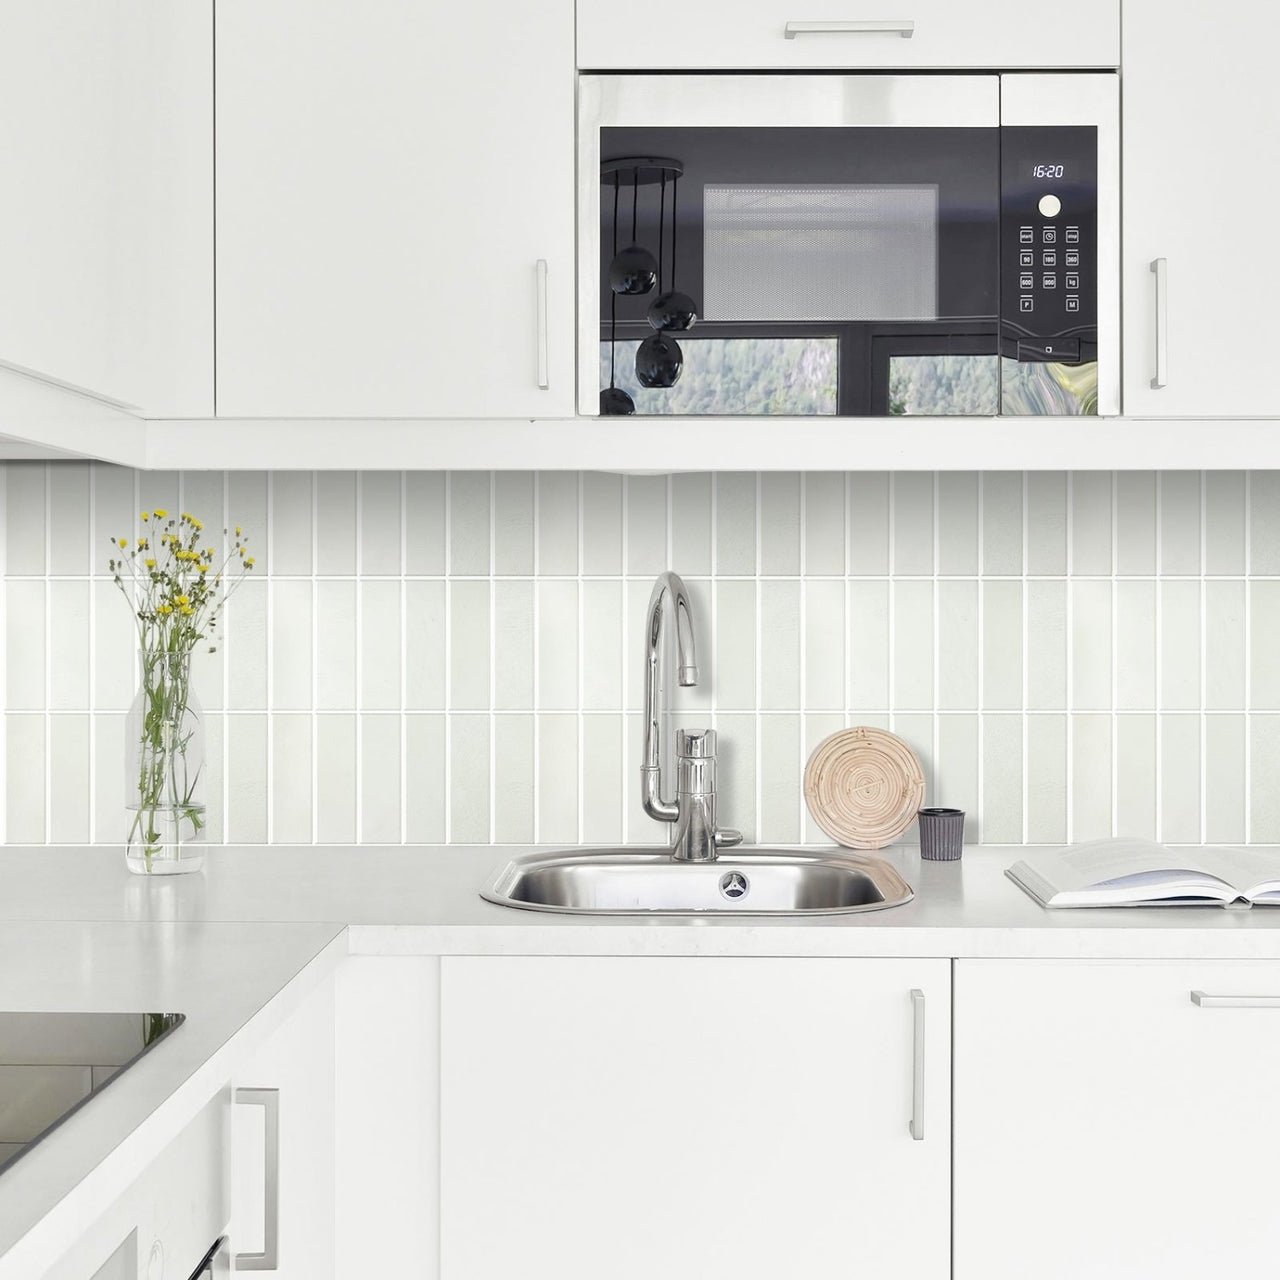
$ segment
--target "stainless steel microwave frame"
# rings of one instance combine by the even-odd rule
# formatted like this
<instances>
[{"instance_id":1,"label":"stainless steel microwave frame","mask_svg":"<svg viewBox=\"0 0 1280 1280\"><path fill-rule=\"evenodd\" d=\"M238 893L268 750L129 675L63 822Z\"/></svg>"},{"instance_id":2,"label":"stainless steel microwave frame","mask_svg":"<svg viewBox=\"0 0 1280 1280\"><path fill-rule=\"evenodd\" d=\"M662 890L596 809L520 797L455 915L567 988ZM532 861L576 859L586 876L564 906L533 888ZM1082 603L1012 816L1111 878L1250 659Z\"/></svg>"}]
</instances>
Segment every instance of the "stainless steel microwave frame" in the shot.
<instances>
[{"instance_id":1,"label":"stainless steel microwave frame","mask_svg":"<svg viewBox=\"0 0 1280 1280\"><path fill-rule=\"evenodd\" d=\"M601 222L601 130L612 127L735 128L916 128L1038 126L1093 126L1097 137L1096 208L1096 269L1097 415L1120 414L1120 299L1119 82L1113 73L991 73L959 74L583 74L579 79L578 162L578 238L579 412L587 417L598 414L601 283L599 229ZM1002 253L1001 270L1011 270Z\"/></svg>"}]
</instances>

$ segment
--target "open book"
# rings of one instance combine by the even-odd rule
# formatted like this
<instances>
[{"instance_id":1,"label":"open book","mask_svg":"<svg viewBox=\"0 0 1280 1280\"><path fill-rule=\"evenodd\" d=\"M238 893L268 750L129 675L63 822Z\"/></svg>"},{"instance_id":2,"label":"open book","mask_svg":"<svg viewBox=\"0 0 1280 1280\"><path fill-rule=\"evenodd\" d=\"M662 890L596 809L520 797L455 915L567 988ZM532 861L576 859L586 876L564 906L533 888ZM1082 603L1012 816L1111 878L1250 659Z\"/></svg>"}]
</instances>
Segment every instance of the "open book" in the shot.
<instances>
[{"instance_id":1,"label":"open book","mask_svg":"<svg viewBox=\"0 0 1280 1280\"><path fill-rule=\"evenodd\" d=\"M1033 853L1007 869L1006 875L1044 906L1052 908L1111 906L1225 905L1234 903L1280 906L1280 854L1233 848L1170 849L1148 840L1116 839L1074 845L1059 850Z\"/></svg>"}]
</instances>

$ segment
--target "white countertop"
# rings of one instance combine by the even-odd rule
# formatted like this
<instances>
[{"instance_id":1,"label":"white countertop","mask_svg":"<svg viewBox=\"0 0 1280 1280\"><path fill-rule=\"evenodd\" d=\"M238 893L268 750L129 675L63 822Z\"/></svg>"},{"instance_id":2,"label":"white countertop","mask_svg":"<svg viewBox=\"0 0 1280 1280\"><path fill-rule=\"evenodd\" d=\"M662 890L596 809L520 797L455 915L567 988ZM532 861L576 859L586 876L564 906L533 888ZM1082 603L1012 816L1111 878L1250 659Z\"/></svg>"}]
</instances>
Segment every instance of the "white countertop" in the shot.
<instances>
[{"instance_id":1,"label":"white countertop","mask_svg":"<svg viewBox=\"0 0 1280 1280\"><path fill-rule=\"evenodd\" d=\"M916 890L915 900L902 907L859 914L798 919L555 915L504 908L481 900L479 890L502 862L528 849L488 847L212 847L202 873L153 880L128 874L118 848L0 848L0 1010L159 1010L184 1012L187 1022L0 1177L0 1280L38 1274L32 1262L105 1207L233 1076L237 1065L346 954L608 954L1116 958L1280 959L1280 910L1197 909L1044 911L1003 875L1022 850L1009 847L970 848L959 863L921 863L914 849L885 852Z\"/></svg>"},{"instance_id":2,"label":"white countertop","mask_svg":"<svg viewBox=\"0 0 1280 1280\"><path fill-rule=\"evenodd\" d=\"M916 890L916 899L902 907L859 914L800 918L561 915L504 908L481 900L479 890L499 865L527 848L481 846L425 847L211 847L203 873L152 879L128 875L115 848L0 848L0 921L315 923L350 926L350 951L367 954L717 954L1069 958L1280 957L1280 910L1204 908L1044 910L1005 877L1004 869L1025 852L1017 847L971 847L959 863L922 863L914 848L884 851Z\"/></svg>"}]
</instances>

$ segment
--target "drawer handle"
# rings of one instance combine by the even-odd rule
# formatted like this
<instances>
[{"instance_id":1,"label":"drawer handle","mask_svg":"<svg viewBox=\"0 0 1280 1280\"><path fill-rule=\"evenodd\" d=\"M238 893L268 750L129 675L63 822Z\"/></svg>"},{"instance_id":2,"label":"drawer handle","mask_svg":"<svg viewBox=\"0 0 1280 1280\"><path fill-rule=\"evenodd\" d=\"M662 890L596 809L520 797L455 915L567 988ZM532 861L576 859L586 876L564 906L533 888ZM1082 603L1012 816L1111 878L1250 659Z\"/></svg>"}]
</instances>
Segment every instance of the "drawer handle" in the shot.
<instances>
[{"instance_id":1,"label":"drawer handle","mask_svg":"<svg viewBox=\"0 0 1280 1280\"><path fill-rule=\"evenodd\" d=\"M279 1266L278 1236L280 1175L279 1170L279 1090L275 1088L236 1088L233 1098L237 1104L258 1106L264 1109L264 1213L263 1250L258 1253L235 1254L234 1269L238 1271L276 1271Z\"/></svg>"},{"instance_id":2,"label":"drawer handle","mask_svg":"<svg viewBox=\"0 0 1280 1280\"><path fill-rule=\"evenodd\" d=\"M549 386L548 332L549 325L548 308L548 262L544 259L538 259L536 263L537 309L537 389L547 390Z\"/></svg>"},{"instance_id":3,"label":"drawer handle","mask_svg":"<svg viewBox=\"0 0 1280 1280\"><path fill-rule=\"evenodd\" d=\"M904 39L910 39L914 36L915 24L913 20L872 20L868 21L792 21L785 24L784 33L785 39L792 40L801 35L829 35L838 34L861 35L897 35Z\"/></svg>"},{"instance_id":4,"label":"drawer handle","mask_svg":"<svg viewBox=\"0 0 1280 1280\"><path fill-rule=\"evenodd\" d=\"M912 1086L912 1113L909 1125L909 1131L913 1140L921 1142L924 1138L924 1088L925 1048L925 995L921 989L912 989L910 993L913 1015L913 1063Z\"/></svg>"},{"instance_id":5,"label":"drawer handle","mask_svg":"<svg viewBox=\"0 0 1280 1280\"><path fill-rule=\"evenodd\" d=\"M1168 367L1167 332L1168 313L1167 282L1167 258L1157 258L1150 263L1150 270L1155 276L1155 315L1156 369L1150 384L1152 389L1162 389L1167 385Z\"/></svg>"},{"instance_id":6,"label":"drawer handle","mask_svg":"<svg viewBox=\"0 0 1280 1280\"><path fill-rule=\"evenodd\" d=\"M1280 1009L1280 996L1248 996L1214 995L1198 990L1192 990L1189 995L1192 1003L1203 1008L1273 1008Z\"/></svg>"}]
</instances>

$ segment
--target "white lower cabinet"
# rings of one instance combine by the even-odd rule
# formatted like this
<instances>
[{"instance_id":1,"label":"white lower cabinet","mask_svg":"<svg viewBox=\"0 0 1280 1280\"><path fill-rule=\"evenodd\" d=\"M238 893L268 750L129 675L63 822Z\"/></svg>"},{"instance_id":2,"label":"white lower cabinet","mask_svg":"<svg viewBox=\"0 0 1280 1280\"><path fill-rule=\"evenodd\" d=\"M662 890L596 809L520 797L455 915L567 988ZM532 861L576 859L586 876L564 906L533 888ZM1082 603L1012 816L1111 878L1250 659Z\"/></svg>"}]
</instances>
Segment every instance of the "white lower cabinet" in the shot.
<instances>
[{"instance_id":1,"label":"white lower cabinet","mask_svg":"<svg viewBox=\"0 0 1280 1280\"><path fill-rule=\"evenodd\" d=\"M955 984L955 1280L1079 1280L1083 1277L1122 1277L1126 1280L1201 1280L1216 1276L1250 1277L1275 1274L1276 1151L1280 1148L1280 1115L1271 1104L1280 1070L1280 963L1240 961L1113 962L957 961Z\"/></svg>"},{"instance_id":2,"label":"white lower cabinet","mask_svg":"<svg viewBox=\"0 0 1280 1280\"><path fill-rule=\"evenodd\" d=\"M950 1265L950 961L938 960L599 957L445 957L441 963L441 1280L694 1280L822 1280L855 1275L945 1280Z\"/></svg>"},{"instance_id":3,"label":"white lower cabinet","mask_svg":"<svg viewBox=\"0 0 1280 1280\"><path fill-rule=\"evenodd\" d=\"M309 994L237 1074L232 1120L231 1241L234 1271L266 1271L278 1280L334 1280L335 1099L335 987L331 978ZM278 1121L278 1141L274 1158L269 1137L273 1110ZM277 1209L275 1231L270 1224L272 1203Z\"/></svg>"}]
</instances>

